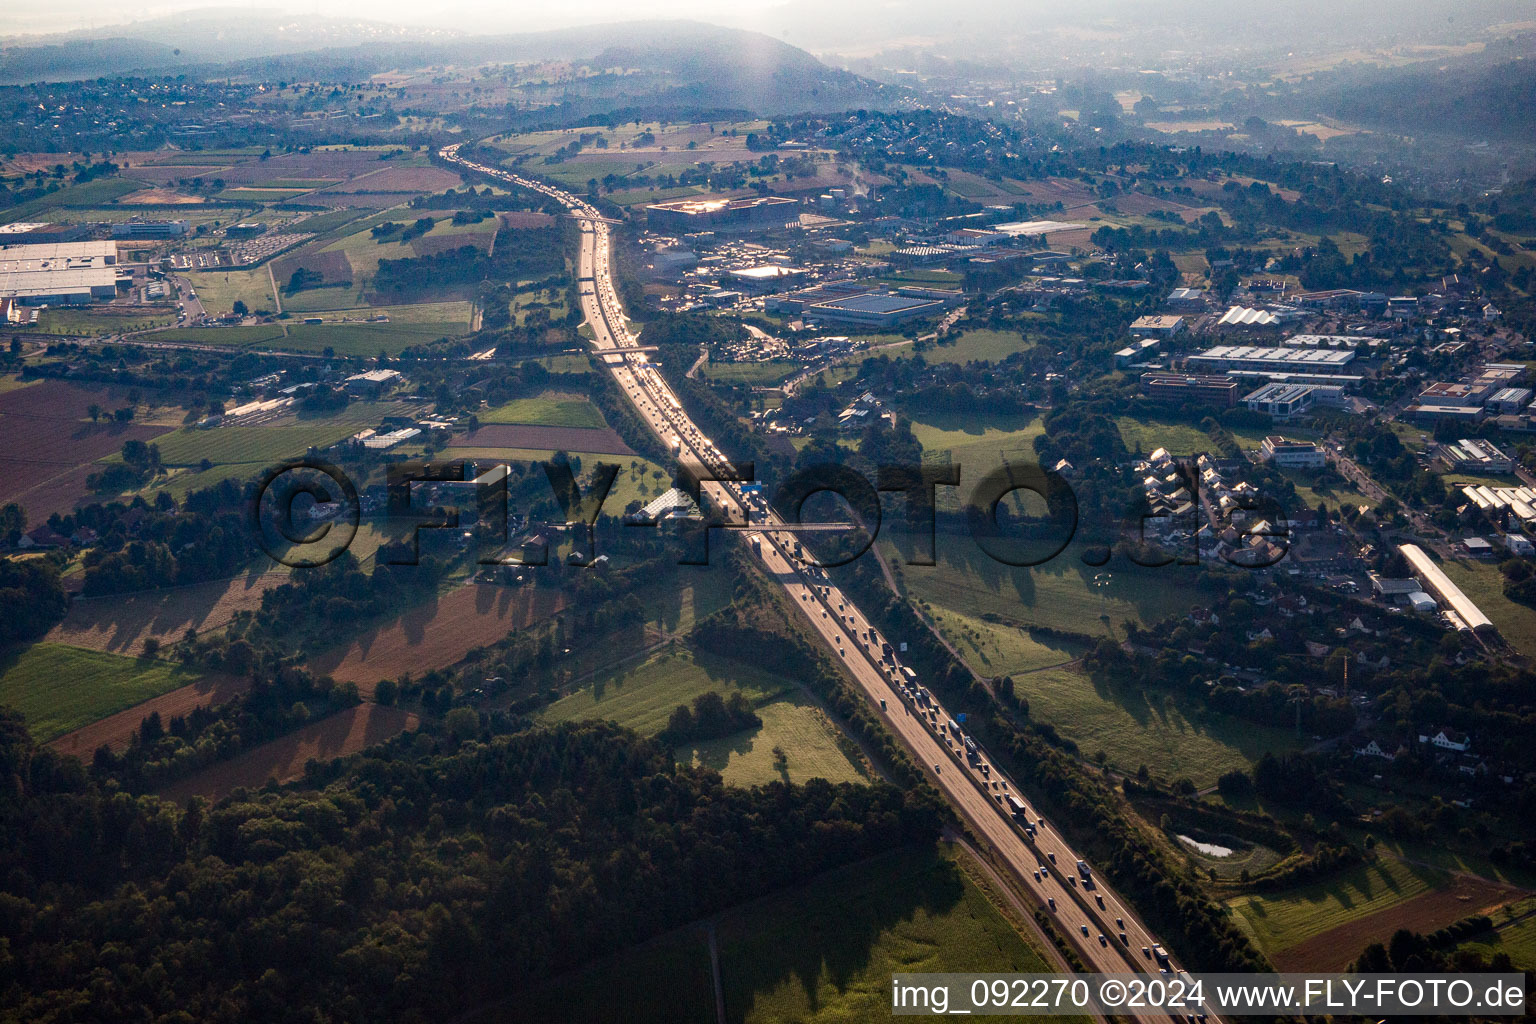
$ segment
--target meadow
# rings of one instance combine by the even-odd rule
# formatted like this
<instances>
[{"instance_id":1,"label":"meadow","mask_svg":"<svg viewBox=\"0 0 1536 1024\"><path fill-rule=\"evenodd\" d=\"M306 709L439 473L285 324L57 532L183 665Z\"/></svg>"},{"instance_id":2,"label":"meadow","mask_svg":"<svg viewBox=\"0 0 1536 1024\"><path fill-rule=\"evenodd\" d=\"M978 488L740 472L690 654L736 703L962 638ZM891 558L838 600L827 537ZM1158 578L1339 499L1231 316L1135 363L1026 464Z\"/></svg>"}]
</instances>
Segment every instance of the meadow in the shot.
<instances>
[{"instance_id":1,"label":"meadow","mask_svg":"<svg viewBox=\"0 0 1536 1024\"><path fill-rule=\"evenodd\" d=\"M786 891L721 916L717 929L727 1016L751 1024L791 1020L821 1022L883 1019L889 1015L891 976L897 972L934 973L961 971L1050 973L1054 967L1027 942L958 864L942 851L908 848L829 873L796 890Z\"/></svg>"},{"instance_id":2,"label":"meadow","mask_svg":"<svg viewBox=\"0 0 1536 1024\"><path fill-rule=\"evenodd\" d=\"M929 363L941 363L998 362L1015 353L1024 351L1034 345L1022 334L1015 331L1001 331L986 329L973 329L959 334L954 340L930 345L921 353Z\"/></svg>"},{"instance_id":3,"label":"meadow","mask_svg":"<svg viewBox=\"0 0 1536 1024\"><path fill-rule=\"evenodd\" d=\"M817 776L835 782L860 782L864 777L842 749L836 727L792 682L741 662L696 651L667 650L635 666L625 665L606 670L548 707L540 718L550 723L595 718L609 719L648 736L662 732L673 709L713 690L727 697L739 691L755 704L763 725L722 739L679 748L679 759L718 770L729 784L748 786L783 779L799 783ZM789 758L782 773L775 764L774 747L784 750Z\"/></svg>"},{"instance_id":4,"label":"meadow","mask_svg":"<svg viewBox=\"0 0 1536 1024\"><path fill-rule=\"evenodd\" d=\"M234 302L241 301L252 312L260 310L275 312L280 308L273 294L272 281L266 266L253 269L224 269L201 271L191 274L188 279L199 300L210 314L217 316L232 311Z\"/></svg>"},{"instance_id":5,"label":"meadow","mask_svg":"<svg viewBox=\"0 0 1536 1024\"><path fill-rule=\"evenodd\" d=\"M1503 590L1504 577L1495 563L1465 559L1443 561L1440 566L1449 578L1487 615L1504 639L1523 655L1530 656L1536 653L1536 611L1505 596Z\"/></svg>"},{"instance_id":6,"label":"meadow","mask_svg":"<svg viewBox=\"0 0 1536 1024\"><path fill-rule=\"evenodd\" d=\"M970 536L938 533L936 566L907 565L901 572L911 598L979 620L1019 626L1037 625L1088 635L1119 635L1119 625L1128 620L1144 626L1181 613L1202 602L1193 567L1170 566L1160 570L1141 569L1116 561L1106 588L1093 586L1093 577L1100 571L1080 561L1081 548L1073 545L1043 565L1017 568L996 562L980 550Z\"/></svg>"},{"instance_id":7,"label":"meadow","mask_svg":"<svg viewBox=\"0 0 1536 1024\"><path fill-rule=\"evenodd\" d=\"M1077 743L1081 755L1091 759L1103 752L1111 769L1134 774L1144 763L1155 778L1168 782L1187 777L1199 788L1213 786L1222 773L1233 770L1249 771L1264 752L1293 749L1301 744L1293 733L1202 710L1182 710L1155 691L1110 686L1067 668L1050 668L1014 675L1015 693L1029 700L1031 718L1053 725L1061 735Z\"/></svg>"},{"instance_id":8,"label":"meadow","mask_svg":"<svg viewBox=\"0 0 1536 1024\"><path fill-rule=\"evenodd\" d=\"M170 466L198 466L205 459L216 464L270 464L302 455L312 446L325 447L356 432L354 423L329 419L314 422L283 426L230 426L204 430L184 429L156 438L163 462Z\"/></svg>"},{"instance_id":9,"label":"meadow","mask_svg":"<svg viewBox=\"0 0 1536 1024\"><path fill-rule=\"evenodd\" d=\"M677 750L678 759L718 771L727 784L746 787L780 781L802 784L813 778L855 783L867 781L840 746L836 729L820 708L807 698L792 694L757 708L763 723L759 729ZM787 756L782 770L776 763L775 747Z\"/></svg>"},{"instance_id":10,"label":"meadow","mask_svg":"<svg viewBox=\"0 0 1536 1024\"><path fill-rule=\"evenodd\" d=\"M1273 894L1246 894L1227 901L1236 921L1261 949L1272 958L1311 942L1322 942L1328 933L1351 926L1365 917L1394 909L1445 886L1450 878L1444 871L1383 857L1324 880ZM1363 949L1363 942L1356 948L1340 950L1345 957L1356 955ZM1391 933L1390 923L1381 925L1387 932L1379 937L1385 940ZM1469 905L1463 912L1468 915L1476 911Z\"/></svg>"},{"instance_id":11,"label":"meadow","mask_svg":"<svg viewBox=\"0 0 1536 1024\"><path fill-rule=\"evenodd\" d=\"M534 396L512 400L504 404L478 413L479 421L484 424L535 424L553 426L603 428L606 424L599 410L582 395L551 391Z\"/></svg>"},{"instance_id":12,"label":"meadow","mask_svg":"<svg viewBox=\"0 0 1536 1024\"><path fill-rule=\"evenodd\" d=\"M638 665L611 669L581 684L579 689L552 703L539 717L549 723L590 719L608 719L646 735L655 735L663 730L673 709L712 689L727 697L739 692L755 703L765 703L792 690L794 683L744 664L698 652L664 651Z\"/></svg>"},{"instance_id":13,"label":"meadow","mask_svg":"<svg viewBox=\"0 0 1536 1024\"><path fill-rule=\"evenodd\" d=\"M968 874L969 862L934 847L906 847L842 868L718 915L714 920L726 1020L741 1024L793 1021L820 1024L883 1019L889 1015L890 979L894 973L968 971L1048 973L1055 967L1023 937ZM703 927L691 925L591 965L518 998L516 1016L504 1009L476 1017L473 1024L499 1024L519 1018L556 1023L622 1018L635 1024L716 1021L707 938Z\"/></svg>"},{"instance_id":14,"label":"meadow","mask_svg":"<svg viewBox=\"0 0 1536 1024\"><path fill-rule=\"evenodd\" d=\"M0 704L11 706L23 713L35 741L42 743L155 696L195 682L199 676L177 665L153 659L127 657L55 643L40 643L0 659Z\"/></svg>"},{"instance_id":15,"label":"meadow","mask_svg":"<svg viewBox=\"0 0 1536 1024\"><path fill-rule=\"evenodd\" d=\"M1147 454L1160 447L1165 448L1174 455L1190 455L1214 450L1215 446L1210 436L1192 424L1121 416L1116 421L1124 444L1129 451Z\"/></svg>"},{"instance_id":16,"label":"meadow","mask_svg":"<svg viewBox=\"0 0 1536 1024\"><path fill-rule=\"evenodd\" d=\"M927 454L935 455L947 452L952 460L964 466L967 462L983 464L988 468L999 464L1005 452L1009 458L1034 457L1034 440L1045 432L1040 417L1033 415L992 416L988 415L971 416L929 413L911 421L911 429Z\"/></svg>"},{"instance_id":17,"label":"meadow","mask_svg":"<svg viewBox=\"0 0 1536 1024\"><path fill-rule=\"evenodd\" d=\"M760 362L706 363L701 369L702 374L707 380L758 386L771 386L779 383L799 369L799 364L788 360L769 360Z\"/></svg>"},{"instance_id":18,"label":"meadow","mask_svg":"<svg viewBox=\"0 0 1536 1024\"><path fill-rule=\"evenodd\" d=\"M1472 951L1490 959L1500 953L1508 955L1516 970L1536 971L1536 900L1526 900L1511 906L1509 916L1496 915L1494 929L1476 936L1457 949Z\"/></svg>"}]
</instances>

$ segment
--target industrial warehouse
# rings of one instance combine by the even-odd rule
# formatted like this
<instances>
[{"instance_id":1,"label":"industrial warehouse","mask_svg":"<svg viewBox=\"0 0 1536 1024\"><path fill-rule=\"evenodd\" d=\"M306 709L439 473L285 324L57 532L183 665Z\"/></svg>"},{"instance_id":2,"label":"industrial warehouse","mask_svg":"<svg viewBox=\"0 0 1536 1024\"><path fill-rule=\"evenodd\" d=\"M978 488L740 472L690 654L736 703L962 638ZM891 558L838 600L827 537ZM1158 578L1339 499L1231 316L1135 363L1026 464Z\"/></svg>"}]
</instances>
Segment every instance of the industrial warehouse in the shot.
<instances>
[{"instance_id":1,"label":"industrial warehouse","mask_svg":"<svg viewBox=\"0 0 1536 1024\"><path fill-rule=\"evenodd\" d=\"M675 200L646 206L647 223L652 230L669 232L686 233L708 230L728 232L766 230L782 227L796 217L797 200L782 197L765 196L733 199L722 198Z\"/></svg>"},{"instance_id":2,"label":"industrial warehouse","mask_svg":"<svg viewBox=\"0 0 1536 1024\"><path fill-rule=\"evenodd\" d=\"M1353 350L1332 348L1231 346L1221 345L1188 356L1185 362L1189 369L1210 372L1238 371L1340 373L1355 359L1356 354Z\"/></svg>"},{"instance_id":3,"label":"industrial warehouse","mask_svg":"<svg viewBox=\"0 0 1536 1024\"><path fill-rule=\"evenodd\" d=\"M9 298L21 305L77 305L115 297L118 279L116 243L110 240L16 245L0 247L0 298Z\"/></svg>"}]
</instances>

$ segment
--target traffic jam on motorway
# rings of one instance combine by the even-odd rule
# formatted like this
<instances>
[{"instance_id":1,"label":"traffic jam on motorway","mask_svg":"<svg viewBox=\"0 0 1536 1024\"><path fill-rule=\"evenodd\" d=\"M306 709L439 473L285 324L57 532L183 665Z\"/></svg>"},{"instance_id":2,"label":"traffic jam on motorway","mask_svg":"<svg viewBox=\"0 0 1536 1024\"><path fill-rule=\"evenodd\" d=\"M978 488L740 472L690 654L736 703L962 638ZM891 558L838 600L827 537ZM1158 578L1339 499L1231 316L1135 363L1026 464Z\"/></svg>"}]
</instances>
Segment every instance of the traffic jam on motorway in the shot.
<instances>
[{"instance_id":1,"label":"traffic jam on motorway","mask_svg":"<svg viewBox=\"0 0 1536 1024\"><path fill-rule=\"evenodd\" d=\"M991 807L1033 846L1048 828L1044 817L1030 818L1030 809L1013 784L988 761L979 745L963 730L964 715L949 715L910 667L903 666L893 645L873 628L831 582L825 569L810 563L791 530L774 530L784 524L760 493L750 493L729 481L714 481L722 496L746 514L757 513L760 532L748 535L755 554L766 562L761 540L766 539L804 587L803 603L821 606L821 618L836 623L835 641L839 656L847 660L849 646L860 651L903 705L905 715L914 716L947 753L955 766L987 795ZM446 160L554 198L583 220L584 245L591 243L593 296L601 323L593 322L599 349L638 349L633 353L604 355L604 360L655 432L670 444L675 457L687 451L708 468L729 476L727 458L696 428L655 366L648 362L627 327L608 270L608 225L594 207L569 193L511 173L458 158L456 145L440 151ZM1122 955L1111 960L1168 974L1179 970L1161 944L1149 940L1137 950L1131 949L1136 926L1127 929L1126 912L1112 894L1108 902L1084 859L1077 859L1073 870L1054 871L1057 855L1053 849L1040 859L1032 874L1039 896L1052 913L1058 911L1057 897L1044 888L1054 884L1084 909L1087 919L1102 924L1096 936L1086 924L1080 926L1080 946L1102 965L1100 954L1116 946ZM880 711L890 716L886 698L879 697ZM931 765L936 776L943 776L943 763Z\"/></svg>"}]
</instances>

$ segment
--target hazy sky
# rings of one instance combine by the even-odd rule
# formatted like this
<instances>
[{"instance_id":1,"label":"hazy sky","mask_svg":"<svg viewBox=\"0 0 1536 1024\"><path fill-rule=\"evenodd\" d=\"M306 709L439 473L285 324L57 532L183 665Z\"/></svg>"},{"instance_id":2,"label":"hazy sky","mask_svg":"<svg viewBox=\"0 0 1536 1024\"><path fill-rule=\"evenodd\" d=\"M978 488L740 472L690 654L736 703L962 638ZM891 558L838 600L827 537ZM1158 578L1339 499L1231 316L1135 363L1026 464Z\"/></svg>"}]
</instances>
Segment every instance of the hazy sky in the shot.
<instances>
[{"instance_id":1,"label":"hazy sky","mask_svg":"<svg viewBox=\"0 0 1536 1024\"><path fill-rule=\"evenodd\" d=\"M535 3L524 0L457 0L424 4L410 0L306 0L271 4L211 3L207 0L167 0L146 3L93 0L12 0L0 36L62 32L139 21L184 11L217 7L235 10L258 10L362 18L410 24L446 24L472 31L506 31L547 29L577 24L653 18L694 18L715 22L738 21L777 5L781 0L736 0L727 7L709 0L566 0L558 3Z\"/></svg>"}]
</instances>

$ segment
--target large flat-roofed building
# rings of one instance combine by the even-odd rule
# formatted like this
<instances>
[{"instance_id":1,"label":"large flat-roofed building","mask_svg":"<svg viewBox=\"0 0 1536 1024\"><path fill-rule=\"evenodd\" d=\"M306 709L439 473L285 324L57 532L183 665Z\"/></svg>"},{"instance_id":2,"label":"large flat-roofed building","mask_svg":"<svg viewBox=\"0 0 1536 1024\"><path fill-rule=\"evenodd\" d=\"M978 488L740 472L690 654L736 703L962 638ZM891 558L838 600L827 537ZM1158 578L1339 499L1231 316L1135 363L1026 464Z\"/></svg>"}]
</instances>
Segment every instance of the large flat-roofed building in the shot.
<instances>
[{"instance_id":1,"label":"large flat-roofed building","mask_svg":"<svg viewBox=\"0 0 1536 1024\"><path fill-rule=\"evenodd\" d=\"M166 239L184 237L188 232L190 223L186 220L169 220L165 221L131 221L113 224L110 231L114 238L139 239Z\"/></svg>"},{"instance_id":2,"label":"large flat-roofed building","mask_svg":"<svg viewBox=\"0 0 1536 1024\"><path fill-rule=\"evenodd\" d=\"M807 306L801 311L804 318L877 326L892 325L909 319L938 313L946 307L946 301L925 296L882 292L872 292L830 299Z\"/></svg>"},{"instance_id":3,"label":"large flat-roofed building","mask_svg":"<svg viewBox=\"0 0 1536 1024\"><path fill-rule=\"evenodd\" d=\"M1497 414L1515 414L1520 412L1531 403L1533 393L1531 389L1518 387L1507 387L1499 390L1489 397L1485 406L1489 412Z\"/></svg>"},{"instance_id":4,"label":"large flat-roofed building","mask_svg":"<svg viewBox=\"0 0 1536 1024\"><path fill-rule=\"evenodd\" d=\"M1188 374L1152 371L1141 375L1141 389L1148 397L1178 404L1194 403L1226 408L1236 406L1241 385L1237 379L1228 376Z\"/></svg>"},{"instance_id":5,"label":"large flat-roofed building","mask_svg":"<svg viewBox=\"0 0 1536 1024\"><path fill-rule=\"evenodd\" d=\"M1411 570L1428 592L1440 599L1465 627L1479 633L1495 633L1495 628L1488 618L1417 544L1400 544L1399 549L1409 564Z\"/></svg>"},{"instance_id":6,"label":"large flat-roofed building","mask_svg":"<svg viewBox=\"0 0 1536 1024\"><path fill-rule=\"evenodd\" d=\"M24 305L78 305L101 299L110 299L116 296L117 272L111 268L98 268L0 272L0 295L12 298Z\"/></svg>"},{"instance_id":7,"label":"large flat-roofed building","mask_svg":"<svg viewBox=\"0 0 1536 1024\"><path fill-rule=\"evenodd\" d=\"M769 313L799 313L809 306L832 299L873 292L881 289L876 284L863 281L844 280L824 282L818 285L784 294L770 295L764 300L765 311Z\"/></svg>"},{"instance_id":8,"label":"large flat-roofed building","mask_svg":"<svg viewBox=\"0 0 1536 1024\"><path fill-rule=\"evenodd\" d=\"M23 305L75 305L115 297L117 286L117 249L115 243L108 241L26 244L0 247L0 295Z\"/></svg>"},{"instance_id":9,"label":"large flat-roofed building","mask_svg":"<svg viewBox=\"0 0 1536 1024\"><path fill-rule=\"evenodd\" d=\"M1356 352L1347 349L1243 346L1231 346L1221 345L1188 356L1185 361L1189 369L1207 372L1220 372L1232 370L1288 372L1342 373L1356 357Z\"/></svg>"},{"instance_id":10,"label":"large flat-roofed building","mask_svg":"<svg viewBox=\"0 0 1536 1024\"><path fill-rule=\"evenodd\" d=\"M1274 419L1285 420L1304 414L1309 411L1314 400L1314 389L1311 385L1270 383L1245 396L1244 403L1249 409L1268 414Z\"/></svg>"},{"instance_id":11,"label":"large flat-roofed building","mask_svg":"<svg viewBox=\"0 0 1536 1024\"><path fill-rule=\"evenodd\" d=\"M782 227L795 218L798 205L797 200L781 197L765 196L742 198L698 198L674 200L646 206L647 225L653 230L679 233L709 230L725 232L764 230Z\"/></svg>"},{"instance_id":12,"label":"large flat-roofed building","mask_svg":"<svg viewBox=\"0 0 1536 1024\"><path fill-rule=\"evenodd\" d=\"M1262 458L1280 468L1320 469L1326 464L1325 452L1315 443L1288 439L1282 436L1272 435L1266 437L1262 443L1260 451Z\"/></svg>"},{"instance_id":13,"label":"large flat-roofed building","mask_svg":"<svg viewBox=\"0 0 1536 1024\"><path fill-rule=\"evenodd\" d=\"M767 292L794 285L797 280L805 275L805 271L799 269L773 264L756 266L728 271L727 275L735 286L744 291L753 292Z\"/></svg>"},{"instance_id":14,"label":"large flat-roofed building","mask_svg":"<svg viewBox=\"0 0 1536 1024\"><path fill-rule=\"evenodd\" d=\"M1173 337L1185 328L1184 317L1176 315L1150 315L1137 318L1130 326L1130 333L1137 336L1156 337Z\"/></svg>"},{"instance_id":15,"label":"large flat-roofed building","mask_svg":"<svg viewBox=\"0 0 1536 1024\"><path fill-rule=\"evenodd\" d=\"M0 236L0 270L75 269L93 266L113 266L118 262L117 244L112 241L89 241L25 243L8 244L4 236Z\"/></svg>"},{"instance_id":16,"label":"large flat-roofed building","mask_svg":"<svg viewBox=\"0 0 1536 1024\"><path fill-rule=\"evenodd\" d=\"M1449 468L1455 471L1497 474L1512 473L1514 466L1514 459L1488 440L1467 438L1438 446L1435 450L1436 457Z\"/></svg>"},{"instance_id":17,"label":"large flat-roofed building","mask_svg":"<svg viewBox=\"0 0 1536 1024\"><path fill-rule=\"evenodd\" d=\"M1431 384L1417 396L1416 404L1423 406L1458 406L1479 409L1493 390L1493 385L1462 382L1439 381Z\"/></svg>"}]
</instances>

